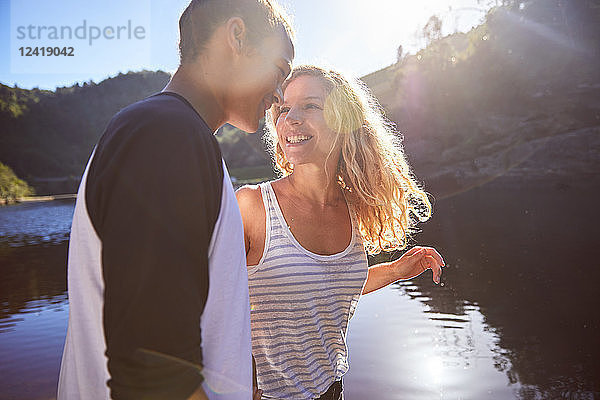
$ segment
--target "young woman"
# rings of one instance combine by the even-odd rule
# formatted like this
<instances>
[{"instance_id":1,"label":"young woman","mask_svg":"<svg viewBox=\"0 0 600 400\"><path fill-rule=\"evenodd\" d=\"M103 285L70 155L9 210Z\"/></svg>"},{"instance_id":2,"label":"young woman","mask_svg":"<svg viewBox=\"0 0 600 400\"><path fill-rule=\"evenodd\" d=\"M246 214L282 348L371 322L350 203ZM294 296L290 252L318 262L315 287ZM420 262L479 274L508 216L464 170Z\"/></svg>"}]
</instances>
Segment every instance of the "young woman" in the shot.
<instances>
[{"instance_id":1,"label":"young woman","mask_svg":"<svg viewBox=\"0 0 600 400\"><path fill-rule=\"evenodd\" d=\"M431 268L434 280L438 284L444 263L435 248L414 247L393 262L368 267L366 255L406 247L414 222L427 220L431 213L430 203L411 175L394 129L384 118L375 100L361 84L347 79L337 72L313 66L296 67L284 84L284 100L271 108L268 123L270 141L276 165L284 177L275 181L239 189L237 195L244 225L250 295L252 330L252 344L258 383L265 399L342 399L341 379L348 369L345 338L348 324L360 295L374 291L400 279L410 279Z\"/></svg>"}]
</instances>

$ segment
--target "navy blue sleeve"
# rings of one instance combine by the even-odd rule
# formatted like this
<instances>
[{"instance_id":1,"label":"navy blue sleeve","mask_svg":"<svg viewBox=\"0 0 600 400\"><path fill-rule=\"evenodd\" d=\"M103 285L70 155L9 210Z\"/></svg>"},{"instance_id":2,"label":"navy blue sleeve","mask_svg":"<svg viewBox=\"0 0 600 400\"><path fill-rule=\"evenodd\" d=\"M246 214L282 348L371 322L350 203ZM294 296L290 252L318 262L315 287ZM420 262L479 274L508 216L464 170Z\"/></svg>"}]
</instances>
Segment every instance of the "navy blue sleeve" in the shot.
<instances>
[{"instance_id":1,"label":"navy blue sleeve","mask_svg":"<svg viewBox=\"0 0 600 400\"><path fill-rule=\"evenodd\" d=\"M220 207L223 173L219 149L211 132L190 129L193 124L174 121L143 121L143 115L130 118L122 117L113 121L98 146L88 176L86 195L88 211L102 244L102 262L105 287L104 298L104 326L110 379L108 383L112 399L186 399L203 382L198 367L202 364L200 320L208 292L208 249Z\"/></svg>"}]
</instances>

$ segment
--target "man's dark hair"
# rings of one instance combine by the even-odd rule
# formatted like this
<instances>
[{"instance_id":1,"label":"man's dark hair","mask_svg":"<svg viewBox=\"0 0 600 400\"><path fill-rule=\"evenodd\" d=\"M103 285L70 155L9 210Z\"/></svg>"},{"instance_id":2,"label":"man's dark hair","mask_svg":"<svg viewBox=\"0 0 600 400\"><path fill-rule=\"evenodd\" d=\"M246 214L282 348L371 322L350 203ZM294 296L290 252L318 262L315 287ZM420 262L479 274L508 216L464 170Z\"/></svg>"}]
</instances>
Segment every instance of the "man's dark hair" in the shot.
<instances>
[{"instance_id":1,"label":"man's dark hair","mask_svg":"<svg viewBox=\"0 0 600 400\"><path fill-rule=\"evenodd\" d=\"M192 0L182 14L179 21L180 38L179 45L180 60L181 64L192 62L200 53L214 32L215 28L231 17L237 16L243 19L247 27L249 43L257 46L264 37L274 33L279 27L283 28L289 37L293 39L293 31L289 18L276 2L272 0Z\"/></svg>"}]
</instances>

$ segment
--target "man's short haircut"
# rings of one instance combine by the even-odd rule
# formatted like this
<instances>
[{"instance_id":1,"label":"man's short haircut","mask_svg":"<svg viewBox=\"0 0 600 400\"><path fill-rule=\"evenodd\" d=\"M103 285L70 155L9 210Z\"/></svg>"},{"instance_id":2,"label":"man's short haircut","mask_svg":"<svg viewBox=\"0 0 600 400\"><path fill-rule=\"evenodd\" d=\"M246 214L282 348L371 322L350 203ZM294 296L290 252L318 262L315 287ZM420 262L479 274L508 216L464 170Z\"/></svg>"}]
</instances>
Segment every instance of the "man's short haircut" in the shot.
<instances>
[{"instance_id":1,"label":"man's short haircut","mask_svg":"<svg viewBox=\"0 0 600 400\"><path fill-rule=\"evenodd\" d=\"M180 39L179 44L180 62L183 64L194 61L212 35L216 27L233 17L239 17L244 20L248 33L249 44L257 47L265 37L275 33L277 29L283 28L291 41L294 35L289 16L285 12L274 0L192 0L182 14L179 21Z\"/></svg>"}]
</instances>

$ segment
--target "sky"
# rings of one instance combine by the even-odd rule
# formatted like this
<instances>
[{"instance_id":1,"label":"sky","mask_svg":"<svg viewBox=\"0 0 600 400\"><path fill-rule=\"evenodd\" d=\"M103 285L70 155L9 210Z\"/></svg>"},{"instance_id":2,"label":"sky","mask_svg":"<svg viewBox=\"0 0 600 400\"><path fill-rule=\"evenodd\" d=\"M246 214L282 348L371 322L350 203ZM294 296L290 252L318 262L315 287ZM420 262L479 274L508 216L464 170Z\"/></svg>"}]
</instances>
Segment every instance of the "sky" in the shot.
<instances>
[{"instance_id":1,"label":"sky","mask_svg":"<svg viewBox=\"0 0 600 400\"><path fill-rule=\"evenodd\" d=\"M78 0L0 0L0 83L25 88L53 89L89 81L99 82L108 77L123 73L145 69L172 72L177 68L178 17L190 0L106 0L100 1ZM310 63L324 64L359 77L393 64L396 60L398 46L402 45L405 52L413 53L426 44L419 33L431 15L438 15L443 21L443 33L447 34L457 31L466 31L482 22L488 1L475 0L278 0L293 17L297 35L295 64Z\"/></svg>"}]
</instances>

